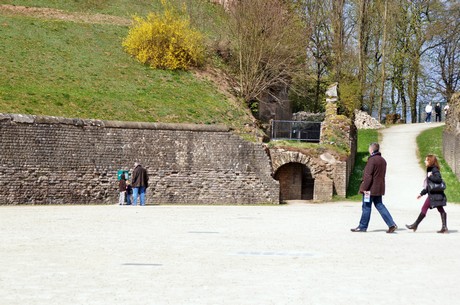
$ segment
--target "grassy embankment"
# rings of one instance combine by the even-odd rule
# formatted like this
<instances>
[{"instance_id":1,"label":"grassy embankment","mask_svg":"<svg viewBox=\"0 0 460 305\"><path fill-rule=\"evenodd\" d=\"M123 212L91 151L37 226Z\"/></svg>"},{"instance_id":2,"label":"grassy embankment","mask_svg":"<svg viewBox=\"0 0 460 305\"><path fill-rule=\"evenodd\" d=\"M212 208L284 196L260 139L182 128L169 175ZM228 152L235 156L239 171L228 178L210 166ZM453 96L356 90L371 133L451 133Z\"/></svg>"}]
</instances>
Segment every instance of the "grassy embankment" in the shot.
<instances>
[{"instance_id":1,"label":"grassy embankment","mask_svg":"<svg viewBox=\"0 0 460 305\"><path fill-rule=\"evenodd\" d=\"M425 167L424 161L427 154L435 154L440 162L442 176L446 183L447 187L445 192L449 203L450 202L460 203L460 183L458 179L449 166L443 157L442 150L443 146L442 139L442 133L445 126L441 126L435 128L429 129L421 133L417 138L417 143L420 160L420 164L424 169Z\"/></svg>"},{"instance_id":2,"label":"grassy embankment","mask_svg":"<svg viewBox=\"0 0 460 305\"><path fill-rule=\"evenodd\" d=\"M355 164L352 175L351 175L347 192L347 199L354 201L361 201L362 195L358 193L365 165L366 165L369 154L368 150L369 148L369 144L374 142L378 142L379 135L378 134L378 130L366 129L358 129L357 149L357 153L355 161Z\"/></svg>"},{"instance_id":3,"label":"grassy embankment","mask_svg":"<svg viewBox=\"0 0 460 305\"><path fill-rule=\"evenodd\" d=\"M16 5L32 7L47 8L58 9L71 12L81 12L98 13L118 16L129 17L134 14L144 15L148 10L161 8L159 0L138 0L134 1L128 0L89 0L67 1L45 0L1 0L0 4Z\"/></svg>"},{"instance_id":4,"label":"grassy embankment","mask_svg":"<svg viewBox=\"0 0 460 305\"><path fill-rule=\"evenodd\" d=\"M174 72L151 69L138 63L122 50L121 42L128 32L128 27L123 25L82 23L43 17L39 18L0 12L0 93L0 113L19 113L112 120L214 124L219 123L238 129L252 121L246 108L240 103L228 98L212 81L198 77L192 72ZM76 12L112 14L128 18L136 13L142 16L156 8L152 3L160 1L137 1L119 0L107 2L95 1L2 1L1 4L27 5L60 9Z\"/></svg>"}]
</instances>

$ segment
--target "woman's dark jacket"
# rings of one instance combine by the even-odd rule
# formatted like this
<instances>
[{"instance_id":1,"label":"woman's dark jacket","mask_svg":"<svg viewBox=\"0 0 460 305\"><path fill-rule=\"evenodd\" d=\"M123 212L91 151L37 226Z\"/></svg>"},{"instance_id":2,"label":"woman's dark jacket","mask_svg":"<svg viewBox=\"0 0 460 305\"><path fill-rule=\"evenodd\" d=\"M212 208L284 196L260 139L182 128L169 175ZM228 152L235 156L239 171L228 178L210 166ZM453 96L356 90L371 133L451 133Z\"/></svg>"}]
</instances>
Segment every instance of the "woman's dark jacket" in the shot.
<instances>
[{"instance_id":1,"label":"woman's dark jacket","mask_svg":"<svg viewBox=\"0 0 460 305\"><path fill-rule=\"evenodd\" d=\"M431 172L432 174L428 177L427 175L427 182L425 187L420 193L421 197L427 193L430 201L430 208L432 208L440 206L445 206L447 202L447 199L445 194L444 191L436 192L429 192L428 189L428 180L429 180L435 183L441 183L442 181L442 177L440 172L438 168L434 167L428 167L427 169L427 173Z\"/></svg>"}]
</instances>

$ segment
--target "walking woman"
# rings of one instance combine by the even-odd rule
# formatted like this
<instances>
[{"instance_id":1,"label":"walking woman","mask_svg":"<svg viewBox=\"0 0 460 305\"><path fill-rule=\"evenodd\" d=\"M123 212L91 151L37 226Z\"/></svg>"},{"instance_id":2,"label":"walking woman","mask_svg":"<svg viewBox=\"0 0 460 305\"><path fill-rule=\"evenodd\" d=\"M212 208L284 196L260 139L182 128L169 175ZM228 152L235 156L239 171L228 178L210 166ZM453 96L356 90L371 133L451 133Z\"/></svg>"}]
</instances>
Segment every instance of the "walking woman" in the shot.
<instances>
[{"instance_id":1,"label":"walking woman","mask_svg":"<svg viewBox=\"0 0 460 305\"><path fill-rule=\"evenodd\" d=\"M433 192L435 191L429 191L428 184L428 180L435 183L441 183L442 180L439 163L436 156L430 154L426 156L425 161L427 172L427 176L424 182L424 188L417 197L418 199L427 194L428 195L423 206L422 207L421 212L417 219L414 223L410 225L406 225L407 228L416 231L420 222L424 219L429 208L431 209L436 207L439 212L441 216L442 224L442 229L437 233L448 233L447 222L447 215L443 207L447 204L447 199L443 191Z\"/></svg>"}]
</instances>

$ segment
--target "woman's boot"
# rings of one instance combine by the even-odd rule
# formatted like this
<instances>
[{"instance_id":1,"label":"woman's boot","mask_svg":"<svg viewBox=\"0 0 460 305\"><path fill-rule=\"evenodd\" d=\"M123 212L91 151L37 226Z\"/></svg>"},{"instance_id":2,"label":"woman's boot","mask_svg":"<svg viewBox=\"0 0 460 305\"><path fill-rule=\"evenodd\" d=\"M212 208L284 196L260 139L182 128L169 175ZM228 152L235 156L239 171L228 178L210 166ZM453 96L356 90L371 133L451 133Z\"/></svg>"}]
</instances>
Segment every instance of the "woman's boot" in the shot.
<instances>
[{"instance_id":1,"label":"woman's boot","mask_svg":"<svg viewBox=\"0 0 460 305\"><path fill-rule=\"evenodd\" d=\"M420 222L424 219L426 215L422 213L420 213L417 219L414 223L410 225L406 225L406 226L408 229L412 229L415 232L417 229Z\"/></svg>"},{"instance_id":2,"label":"woman's boot","mask_svg":"<svg viewBox=\"0 0 460 305\"><path fill-rule=\"evenodd\" d=\"M442 227L440 231L437 231L437 233L448 233L447 222L447 214L444 212L442 212L441 215L442 223Z\"/></svg>"}]
</instances>

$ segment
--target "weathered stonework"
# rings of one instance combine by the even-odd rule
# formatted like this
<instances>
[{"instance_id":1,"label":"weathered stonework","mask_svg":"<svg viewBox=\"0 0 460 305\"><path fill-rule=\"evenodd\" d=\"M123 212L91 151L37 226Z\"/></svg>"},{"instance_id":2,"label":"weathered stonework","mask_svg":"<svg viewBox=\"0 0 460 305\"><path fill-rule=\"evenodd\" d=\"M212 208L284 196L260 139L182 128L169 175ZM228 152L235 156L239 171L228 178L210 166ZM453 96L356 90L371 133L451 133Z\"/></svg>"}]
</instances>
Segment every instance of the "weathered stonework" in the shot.
<instances>
[{"instance_id":1,"label":"weathered stonework","mask_svg":"<svg viewBox=\"0 0 460 305\"><path fill-rule=\"evenodd\" d=\"M443 137L443 152L444 158L458 178L460 179L460 93L455 93L452 97L449 103L449 113L446 119L446 126L444 130Z\"/></svg>"},{"instance_id":2,"label":"weathered stonework","mask_svg":"<svg viewBox=\"0 0 460 305\"><path fill-rule=\"evenodd\" d=\"M132 170L133 162L138 161L146 167L150 175L150 187L147 192L147 203L227 204L279 203L279 184L272 178L269 158L261 145L248 142L233 134L223 126L104 121L21 115L0 114L1 137L0 142L0 204L97 204L117 202L117 169Z\"/></svg>"},{"instance_id":3,"label":"weathered stonework","mask_svg":"<svg viewBox=\"0 0 460 305\"><path fill-rule=\"evenodd\" d=\"M281 149L283 148L274 148L270 149L270 153L274 175L280 182L281 200L284 200L291 195L288 192L298 193L301 189L301 197L304 197L306 191L313 193L312 199L319 201L327 201L331 200L334 194L345 198L349 180L352 173L357 149L357 136L356 127L349 118L342 115L337 115L337 105L332 102L328 102L326 106L325 120L323 122L321 128L321 144L329 144L334 145L347 152L347 156L345 160L339 160L335 158L329 153L324 153L317 157L305 154L300 151ZM297 169L291 164L300 164L306 167L301 180L303 184L310 184L309 174L311 176L312 191L308 188L296 186L298 180L298 176L302 174L302 169ZM288 171L283 169L278 175L278 170L285 165L289 165ZM294 184L293 186L281 179L289 179L289 175Z\"/></svg>"},{"instance_id":4,"label":"weathered stonework","mask_svg":"<svg viewBox=\"0 0 460 305\"><path fill-rule=\"evenodd\" d=\"M355 114L354 123L357 129L380 129L384 127L379 121L371 116L367 113L363 111L357 110L355 110Z\"/></svg>"},{"instance_id":5,"label":"weathered stonework","mask_svg":"<svg viewBox=\"0 0 460 305\"><path fill-rule=\"evenodd\" d=\"M328 201L332 199L333 194L337 194L338 196L345 197L349 176L351 175L352 165L354 158L350 157L345 161L336 160L332 155L325 153L318 157L308 156L300 152L292 151L288 151L284 149L276 148L271 148L270 153L273 171L275 174L283 165L296 163L305 165L309 170L314 180L313 199L319 201Z\"/></svg>"},{"instance_id":6,"label":"weathered stonework","mask_svg":"<svg viewBox=\"0 0 460 305\"><path fill-rule=\"evenodd\" d=\"M325 117L325 113L309 113L311 112L299 111L301 112L293 113L292 116L292 120L297 121L317 122L320 122L324 121Z\"/></svg>"}]
</instances>

